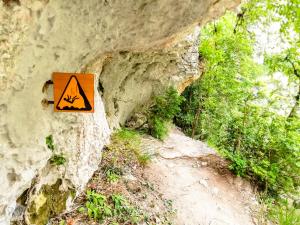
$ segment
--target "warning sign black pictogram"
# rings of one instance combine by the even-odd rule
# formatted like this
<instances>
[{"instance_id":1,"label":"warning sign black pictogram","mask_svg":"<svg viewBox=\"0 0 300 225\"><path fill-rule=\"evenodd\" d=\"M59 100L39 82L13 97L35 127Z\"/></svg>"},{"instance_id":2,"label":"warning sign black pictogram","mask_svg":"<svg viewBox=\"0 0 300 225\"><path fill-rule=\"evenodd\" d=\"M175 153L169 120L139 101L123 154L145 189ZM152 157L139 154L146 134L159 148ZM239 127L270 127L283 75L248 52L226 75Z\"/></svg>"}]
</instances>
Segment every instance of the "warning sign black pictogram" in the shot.
<instances>
[{"instance_id":1,"label":"warning sign black pictogram","mask_svg":"<svg viewBox=\"0 0 300 225\"><path fill-rule=\"evenodd\" d=\"M86 110L88 111L92 109L92 108L81 86L76 77L77 76L71 76L60 99L56 107L59 110Z\"/></svg>"},{"instance_id":2,"label":"warning sign black pictogram","mask_svg":"<svg viewBox=\"0 0 300 225\"><path fill-rule=\"evenodd\" d=\"M54 93L54 111L59 112L64 112L62 111L69 112L94 112L94 74L62 73L53 73Z\"/></svg>"}]
</instances>

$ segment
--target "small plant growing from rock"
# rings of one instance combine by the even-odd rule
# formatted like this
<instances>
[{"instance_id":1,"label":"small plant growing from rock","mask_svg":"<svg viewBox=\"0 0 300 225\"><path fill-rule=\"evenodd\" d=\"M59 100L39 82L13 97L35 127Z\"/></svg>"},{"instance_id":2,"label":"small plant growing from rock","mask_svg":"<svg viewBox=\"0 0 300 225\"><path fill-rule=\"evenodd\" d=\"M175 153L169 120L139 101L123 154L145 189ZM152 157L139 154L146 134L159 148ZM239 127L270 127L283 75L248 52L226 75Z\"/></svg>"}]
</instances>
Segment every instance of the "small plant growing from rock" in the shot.
<instances>
[{"instance_id":1,"label":"small plant growing from rock","mask_svg":"<svg viewBox=\"0 0 300 225\"><path fill-rule=\"evenodd\" d=\"M140 221L142 218L137 209L133 207L129 204L127 200L123 195L119 194L115 194L111 195L111 198L113 206L113 213L116 218L120 221L125 220L129 221L134 224Z\"/></svg>"},{"instance_id":2,"label":"small plant growing from rock","mask_svg":"<svg viewBox=\"0 0 300 225\"><path fill-rule=\"evenodd\" d=\"M140 165L144 166L148 165L151 160L151 155L147 153L142 153L144 154L139 154L137 155L137 159Z\"/></svg>"},{"instance_id":3,"label":"small plant growing from rock","mask_svg":"<svg viewBox=\"0 0 300 225\"><path fill-rule=\"evenodd\" d=\"M111 182L112 183L117 182L120 178L122 173L120 169L112 167L108 168L107 168L105 173L107 181Z\"/></svg>"},{"instance_id":4,"label":"small plant growing from rock","mask_svg":"<svg viewBox=\"0 0 300 225\"><path fill-rule=\"evenodd\" d=\"M130 205L126 198L120 194L113 194L108 197L102 194L98 193L94 191L88 190L87 193L87 200L84 207L79 208L79 212L86 214L90 218L102 223L104 220L112 222L109 224L118 224L118 222L122 222L126 224L135 224L140 221L141 221L142 217L136 208Z\"/></svg>"},{"instance_id":5,"label":"small plant growing from rock","mask_svg":"<svg viewBox=\"0 0 300 225\"><path fill-rule=\"evenodd\" d=\"M93 191L88 190L87 193L87 201L85 205L85 208L83 207L79 209L81 213L82 212L86 212L89 218L92 218L96 220L101 222L102 221L107 217L113 216L112 215L112 209L108 203L107 200L106 196L103 195L95 192Z\"/></svg>"},{"instance_id":6,"label":"small plant growing from rock","mask_svg":"<svg viewBox=\"0 0 300 225\"><path fill-rule=\"evenodd\" d=\"M60 165L64 165L66 162L66 160L63 154L55 154L50 158L50 162L51 164L59 166Z\"/></svg>"},{"instance_id":7,"label":"small plant growing from rock","mask_svg":"<svg viewBox=\"0 0 300 225\"><path fill-rule=\"evenodd\" d=\"M49 150L50 149L52 151L54 151L54 146L55 148L54 144L53 137L54 136L50 135L46 137L46 144Z\"/></svg>"},{"instance_id":8,"label":"small plant growing from rock","mask_svg":"<svg viewBox=\"0 0 300 225\"><path fill-rule=\"evenodd\" d=\"M145 166L149 163L151 159L150 155L141 151L141 141L140 134L136 131L131 130L127 129L121 129L112 136L111 143L107 148L107 149L103 154L103 158L105 158L104 162L105 166L106 164L105 173L107 168L119 168L122 173L122 168L128 167L132 167L134 163L141 166ZM121 175L119 172L116 174Z\"/></svg>"},{"instance_id":9,"label":"small plant growing from rock","mask_svg":"<svg viewBox=\"0 0 300 225\"><path fill-rule=\"evenodd\" d=\"M58 165L62 165L66 163L66 159L64 155L62 154L53 154L50 159L50 164L60 166ZM46 144L49 150L50 149L53 153L55 149L55 147L53 137L53 135L48 135L46 138Z\"/></svg>"}]
</instances>

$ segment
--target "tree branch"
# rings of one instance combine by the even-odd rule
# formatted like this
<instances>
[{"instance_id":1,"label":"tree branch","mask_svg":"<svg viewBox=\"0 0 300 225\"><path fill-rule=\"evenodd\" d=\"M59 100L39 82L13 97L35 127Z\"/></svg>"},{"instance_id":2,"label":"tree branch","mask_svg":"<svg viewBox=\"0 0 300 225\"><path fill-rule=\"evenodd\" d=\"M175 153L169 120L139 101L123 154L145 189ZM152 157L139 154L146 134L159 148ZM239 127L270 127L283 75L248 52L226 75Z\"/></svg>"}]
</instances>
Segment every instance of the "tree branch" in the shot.
<instances>
[{"instance_id":1,"label":"tree branch","mask_svg":"<svg viewBox=\"0 0 300 225\"><path fill-rule=\"evenodd\" d=\"M237 16L237 20L234 28L233 33L236 34L238 26L242 24L244 18L245 12L246 14L246 9L243 9L242 12L238 13Z\"/></svg>"},{"instance_id":2,"label":"tree branch","mask_svg":"<svg viewBox=\"0 0 300 225\"><path fill-rule=\"evenodd\" d=\"M285 58L286 61L290 63L293 68L293 72L295 76L299 79L300 79L300 74L296 68L295 64L289 57L289 56L288 54Z\"/></svg>"}]
</instances>

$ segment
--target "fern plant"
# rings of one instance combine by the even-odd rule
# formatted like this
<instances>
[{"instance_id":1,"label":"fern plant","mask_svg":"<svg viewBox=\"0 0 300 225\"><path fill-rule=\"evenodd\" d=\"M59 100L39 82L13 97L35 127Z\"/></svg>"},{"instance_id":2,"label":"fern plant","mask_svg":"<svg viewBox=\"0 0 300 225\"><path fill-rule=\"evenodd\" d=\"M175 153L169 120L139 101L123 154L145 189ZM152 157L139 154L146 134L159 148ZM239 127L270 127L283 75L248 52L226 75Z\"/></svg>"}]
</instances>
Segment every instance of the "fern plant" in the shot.
<instances>
[{"instance_id":1,"label":"fern plant","mask_svg":"<svg viewBox=\"0 0 300 225\"><path fill-rule=\"evenodd\" d=\"M87 200L84 207L79 208L79 212L86 214L90 218L95 220L101 223L105 221L112 221L111 225L112 224L118 224L118 222L126 224L136 224L142 220L142 216L136 208L130 205L126 198L120 194L113 194L108 197L102 194L98 193L94 191L88 190L87 193Z\"/></svg>"}]
</instances>

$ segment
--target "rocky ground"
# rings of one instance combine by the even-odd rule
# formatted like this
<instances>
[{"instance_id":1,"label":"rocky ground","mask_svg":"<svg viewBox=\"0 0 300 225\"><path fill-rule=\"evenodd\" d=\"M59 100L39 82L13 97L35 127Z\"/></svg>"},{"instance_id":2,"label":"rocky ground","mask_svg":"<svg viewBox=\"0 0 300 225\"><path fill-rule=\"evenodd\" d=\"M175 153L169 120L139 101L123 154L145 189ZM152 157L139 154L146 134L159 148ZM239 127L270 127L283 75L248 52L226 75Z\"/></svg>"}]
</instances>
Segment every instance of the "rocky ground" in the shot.
<instances>
[{"instance_id":1,"label":"rocky ground","mask_svg":"<svg viewBox=\"0 0 300 225\"><path fill-rule=\"evenodd\" d=\"M132 148L131 144L119 145L113 138L111 146L106 149L101 167L94 175L88 185L87 189L103 194L109 199L115 193L120 194L126 198L140 216L139 224L144 224L207 225L249 225L258 224L254 216L258 206L255 195L249 183L233 175L227 168L227 162L222 159L210 148L205 144L187 137L175 127L164 142L155 139L144 134L139 143L143 155L151 155L151 163L146 160L134 161L126 151L115 154L109 153L124 148ZM87 198L85 194L76 198L76 202L71 212L59 216L50 222L54 224L99 224L99 222L90 218L83 212L78 212L80 207L84 206ZM118 164L124 166L122 175L115 181L109 181L107 174L107 168L112 165L112 157L114 165ZM101 224L135 224L132 219L124 220L108 216ZM120 156L122 160L118 161Z\"/></svg>"},{"instance_id":2,"label":"rocky ground","mask_svg":"<svg viewBox=\"0 0 300 225\"><path fill-rule=\"evenodd\" d=\"M163 195L163 197L173 200L174 206L177 212L172 224L181 225L250 225L255 224L252 210L256 204L255 196L249 183L231 174L227 169L227 162L218 157L214 151L201 142L187 137L175 128L163 144L150 138L144 141L152 143L147 146L157 146L157 156L145 171L146 176Z\"/></svg>"}]
</instances>

